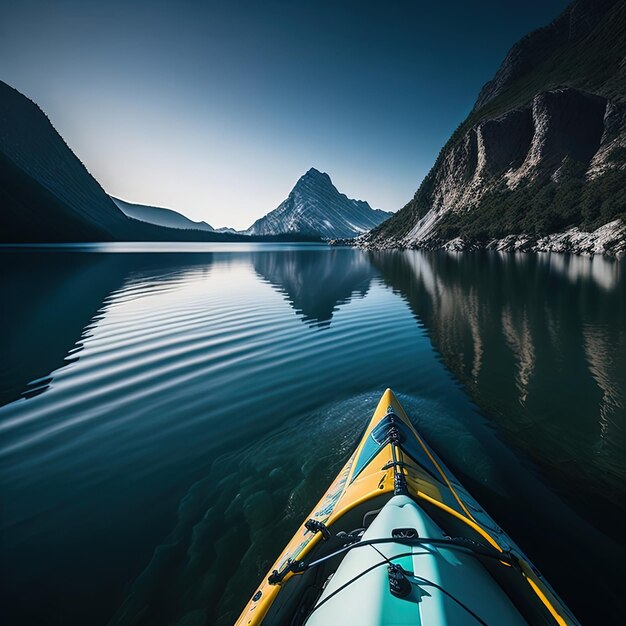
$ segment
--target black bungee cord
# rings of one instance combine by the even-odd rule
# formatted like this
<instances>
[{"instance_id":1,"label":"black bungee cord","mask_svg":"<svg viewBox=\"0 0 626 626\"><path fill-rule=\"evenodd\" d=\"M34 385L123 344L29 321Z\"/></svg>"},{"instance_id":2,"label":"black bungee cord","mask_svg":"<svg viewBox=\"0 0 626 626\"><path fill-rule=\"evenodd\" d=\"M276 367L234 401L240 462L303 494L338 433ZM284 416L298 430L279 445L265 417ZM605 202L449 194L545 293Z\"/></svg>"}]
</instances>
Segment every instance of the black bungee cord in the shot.
<instances>
[{"instance_id":1,"label":"black bungee cord","mask_svg":"<svg viewBox=\"0 0 626 626\"><path fill-rule=\"evenodd\" d=\"M385 556L372 545L373 548L382 555L384 560L377 563L364 570L342 585L317 604L312 610L307 617L307 622L311 615L328 601L364 575L383 565L390 564L392 560L406 556L413 556L414 552L408 552L395 555L389 558ZM412 576L425 584L433 586L455 602L472 616L482 626L488 626L488 624L473 611L463 603L443 588L434 582L419 576Z\"/></svg>"}]
</instances>

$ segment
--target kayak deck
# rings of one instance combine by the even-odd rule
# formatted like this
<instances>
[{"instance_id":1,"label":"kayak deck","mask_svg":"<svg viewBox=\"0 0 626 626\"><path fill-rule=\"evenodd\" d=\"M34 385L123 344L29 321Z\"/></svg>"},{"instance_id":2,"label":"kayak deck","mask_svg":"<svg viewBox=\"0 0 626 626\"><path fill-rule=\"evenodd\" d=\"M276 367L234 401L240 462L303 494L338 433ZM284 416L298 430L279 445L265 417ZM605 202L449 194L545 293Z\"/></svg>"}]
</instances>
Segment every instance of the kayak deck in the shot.
<instances>
[{"instance_id":1,"label":"kayak deck","mask_svg":"<svg viewBox=\"0 0 626 626\"><path fill-rule=\"evenodd\" d=\"M379 624L402 624L405 611L413 611L412 624L423 614L435 613L423 623L442 624L465 624L455 611L463 607L445 594L461 593L472 604L471 594L490 607L481 611L491 616L488 623L577 625L577 621L547 583L515 544L460 484L416 431L394 394L388 388L383 395L356 449L308 518L298 529L240 615L236 626L265 624L318 626L323 623L347 623L335 615L349 614L371 601L378 603L369 618L350 619L348 623ZM418 535L433 538L453 538L457 545L423 557L426 545L408 548L401 542L375 545L387 557L398 547L405 552L417 549L421 556L400 557L401 577L413 576L412 591L421 598L420 602L391 603L385 592L395 574L382 566L365 574L365 559L375 555L382 561L382 556L363 543L367 534L388 533L380 537L389 540L390 512L411 518ZM349 583L330 599L324 600L347 574L358 567L364 567L358 580ZM415 578L424 566L424 577L445 590L439 594L420 585ZM510 619L494 619L494 615L510 611ZM456 616L452 622L444 620L449 613ZM465 620L472 613L462 608ZM403 498L404 506L398 507L398 497ZM375 584L377 594L368 588Z\"/></svg>"},{"instance_id":2,"label":"kayak deck","mask_svg":"<svg viewBox=\"0 0 626 626\"><path fill-rule=\"evenodd\" d=\"M390 541L397 529L414 530L418 537L446 539L444 533L410 497L399 495L389 500L362 536L362 542L380 539L380 543L365 545L348 553L327 585L306 622L306 626L322 626L334 623L342 624L355 623L363 626L436 624L440 626L476 626L478 617L487 624L506 624L510 626L524 626L526 622L508 597L474 557L464 552L438 545L428 544L409 546ZM398 597L390 590L387 560L401 566L410 584L410 592L404 597Z\"/></svg>"}]
</instances>

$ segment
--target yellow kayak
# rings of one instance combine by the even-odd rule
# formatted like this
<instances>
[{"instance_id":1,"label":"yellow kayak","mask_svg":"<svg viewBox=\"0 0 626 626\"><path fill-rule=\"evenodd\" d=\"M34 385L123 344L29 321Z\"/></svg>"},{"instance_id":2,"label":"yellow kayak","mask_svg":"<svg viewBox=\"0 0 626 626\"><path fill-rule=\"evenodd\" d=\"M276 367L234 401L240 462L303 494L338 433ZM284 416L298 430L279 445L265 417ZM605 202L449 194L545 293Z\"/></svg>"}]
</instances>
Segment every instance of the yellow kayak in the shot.
<instances>
[{"instance_id":1,"label":"yellow kayak","mask_svg":"<svg viewBox=\"0 0 626 626\"><path fill-rule=\"evenodd\" d=\"M318 504L292 538L241 613L236 626L266 625L313 626L356 623L360 626L398 625L457 626L486 624L490 626L536 624L576 625L576 619L524 554L461 485L417 433L394 394L388 388L383 395L358 446Z\"/></svg>"}]
</instances>

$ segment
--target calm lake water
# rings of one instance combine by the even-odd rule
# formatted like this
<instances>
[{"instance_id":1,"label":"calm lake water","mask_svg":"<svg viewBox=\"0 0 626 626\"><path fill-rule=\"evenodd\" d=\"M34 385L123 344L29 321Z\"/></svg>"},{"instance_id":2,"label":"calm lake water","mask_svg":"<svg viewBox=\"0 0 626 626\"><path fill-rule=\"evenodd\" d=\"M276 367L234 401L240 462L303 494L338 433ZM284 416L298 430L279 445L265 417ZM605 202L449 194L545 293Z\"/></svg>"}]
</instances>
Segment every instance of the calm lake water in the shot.
<instances>
[{"instance_id":1,"label":"calm lake water","mask_svg":"<svg viewBox=\"0 0 626 626\"><path fill-rule=\"evenodd\" d=\"M232 623L263 574L351 452L382 391L389 386L397 392L418 428L473 494L534 561L584 624L613 623L624 610L624 530L626 519L626 263L556 255L524 255L373 252L315 246L226 244L173 246L98 245L59 249L0 250L2 331L0 384L1 618L3 624L178 624L186 626Z\"/></svg>"}]
</instances>

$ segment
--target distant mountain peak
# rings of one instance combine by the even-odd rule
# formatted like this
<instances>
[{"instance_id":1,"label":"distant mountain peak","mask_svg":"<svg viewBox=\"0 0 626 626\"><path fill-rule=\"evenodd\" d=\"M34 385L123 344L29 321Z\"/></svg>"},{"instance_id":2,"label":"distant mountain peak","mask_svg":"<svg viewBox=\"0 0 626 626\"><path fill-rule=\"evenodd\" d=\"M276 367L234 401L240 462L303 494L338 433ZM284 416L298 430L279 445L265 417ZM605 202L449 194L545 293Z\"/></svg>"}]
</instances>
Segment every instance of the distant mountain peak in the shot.
<instances>
[{"instance_id":1,"label":"distant mountain peak","mask_svg":"<svg viewBox=\"0 0 626 626\"><path fill-rule=\"evenodd\" d=\"M312 167L298 179L292 190L292 193L301 190L310 186L315 186L321 188L325 188L338 192L329 175Z\"/></svg>"},{"instance_id":2,"label":"distant mountain peak","mask_svg":"<svg viewBox=\"0 0 626 626\"><path fill-rule=\"evenodd\" d=\"M311 167L308 171L299 178L292 191L294 191L308 184L312 184L330 187L336 189L329 175L325 172L323 172L313 167Z\"/></svg>"},{"instance_id":3,"label":"distant mountain peak","mask_svg":"<svg viewBox=\"0 0 626 626\"><path fill-rule=\"evenodd\" d=\"M300 177L286 199L277 208L255 222L246 232L250 234L272 234L291 233L314 234L326 238L350 238L368 231L377 226L392 214L373 209L366 201L351 199L338 191L328 174L312 167Z\"/></svg>"},{"instance_id":4,"label":"distant mountain peak","mask_svg":"<svg viewBox=\"0 0 626 626\"><path fill-rule=\"evenodd\" d=\"M308 171L302 176L317 175L323 175L328 176L325 172L321 172L321 171L314 167L310 167Z\"/></svg>"},{"instance_id":5,"label":"distant mountain peak","mask_svg":"<svg viewBox=\"0 0 626 626\"><path fill-rule=\"evenodd\" d=\"M312 166L300 179L307 178L321 178L325 179L329 181L331 180L329 175L325 172L323 172Z\"/></svg>"}]
</instances>

